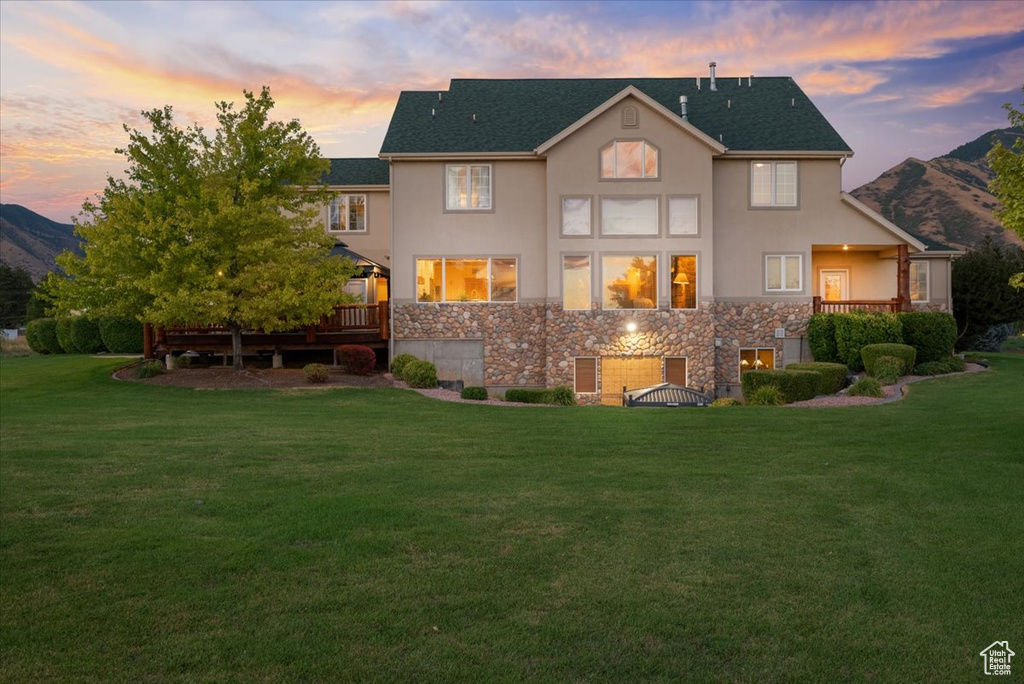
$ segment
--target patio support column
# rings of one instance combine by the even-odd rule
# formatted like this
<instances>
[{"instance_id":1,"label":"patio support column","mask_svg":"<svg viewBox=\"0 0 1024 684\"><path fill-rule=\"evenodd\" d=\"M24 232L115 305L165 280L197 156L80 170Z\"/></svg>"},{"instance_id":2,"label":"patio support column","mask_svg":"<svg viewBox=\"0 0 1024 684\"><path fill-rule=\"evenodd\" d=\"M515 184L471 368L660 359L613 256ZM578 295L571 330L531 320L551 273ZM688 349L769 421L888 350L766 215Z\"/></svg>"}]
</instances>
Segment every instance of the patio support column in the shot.
<instances>
[{"instance_id":1,"label":"patio support column","mask_svg":"<svg viewBox=\"0 0 1024 684\"><path fill-rule=\"evenodd\" d=\"M897 246L897 282L899 305L900 311L911 311L910 280L910 267L908 246L905 243Z\"/></svg>"},{"instance_id":2,"label":"patio support column","mask_svg":"<svg viewBox=\"0 0 1024 684\"><path fill-rule=\"evenodd\" d=\"M154 335L153 326L150 322L143 325L143 343L144 351L143 349L144 358L149 359L154 357L154 341L153 339Z\"/></svg>"}]
</instances>

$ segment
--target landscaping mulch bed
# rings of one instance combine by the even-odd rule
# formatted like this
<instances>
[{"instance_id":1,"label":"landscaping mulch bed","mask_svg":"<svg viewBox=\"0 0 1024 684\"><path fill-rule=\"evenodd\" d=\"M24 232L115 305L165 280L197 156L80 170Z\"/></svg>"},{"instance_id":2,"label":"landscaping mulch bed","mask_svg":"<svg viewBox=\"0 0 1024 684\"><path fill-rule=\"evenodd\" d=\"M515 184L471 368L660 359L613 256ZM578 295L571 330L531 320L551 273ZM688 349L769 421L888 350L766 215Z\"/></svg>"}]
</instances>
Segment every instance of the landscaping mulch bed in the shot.
<instances>
[{"instance_id":1,"label":"landscaping mulch bed","mask_svg":"<svg viewBox=\"0 0 1024 684\"><path fill-rule=\"evenodd\" d=\"M907 385L924 380L947 377L951 377L965 373L973 373L988 370L984 366L968 363L966 370L962 373L957 373L933 376L905 376L892 385L884 386L885 396L880 398L848 395L845 390L839 394L817 397L813 399L785 405L791 407L834 407L884 404L899 400L905 396Z\"/></svg>"},{"instance_id":2,"label":"landscaping mulch bed","mask_svg":"<svg viewBox=\"0 0 1024 684\"><path fill-rule=\"evenodd\" d=\"M199 368L179 369L143 380L136 376L136 364L121 369L114 373L115 379L156 385L208 390L219 389L309 389L349 387L386 388L395 386L389 374L377 373L366 376L354 375L331 369L326 383L309 383L301 369L264 369L254 368L236 372L231 368Z\"/></svg>"}]
</instances>

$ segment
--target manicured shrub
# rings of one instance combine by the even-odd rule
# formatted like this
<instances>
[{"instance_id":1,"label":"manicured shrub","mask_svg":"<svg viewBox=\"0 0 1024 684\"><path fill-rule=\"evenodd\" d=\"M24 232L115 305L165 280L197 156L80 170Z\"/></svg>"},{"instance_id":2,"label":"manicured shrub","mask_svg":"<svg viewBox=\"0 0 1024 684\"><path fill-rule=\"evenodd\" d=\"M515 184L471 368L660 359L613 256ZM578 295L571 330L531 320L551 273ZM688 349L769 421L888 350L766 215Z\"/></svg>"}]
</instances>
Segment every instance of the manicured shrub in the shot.
<instances>
[{"instance_id":1,"label":"manicured shrub","mask_svg":"<svg viewBox=\"0 0 1024 684\"><path fill-rule=\"evenodd\" d=\"M506 390L504 397L505 401L519 403L541 404L546 403L550 403L550 394L548 390L536 389L515 388Z\"/></svg>"},{"instance_id":2,"label":"manicured shrub","mask_svg":"<svg viewBox=\"0 0 1024 684\"><path fill-rule=\"evenodd\" d=\"M317 363L311 363L304 366L303 371L307 381L311 383L325 383L329 376L329 369L325 365Z\"/></svg>"},{"instance_id":3,"label":"manicured shrub","mask_svg":"<svg viewBox=\"0 0 1024 684\"><path fill-rule=\"evenodd\" d=\"M26 331L27 342L32 350L41 354L60 354L64 352L57 338L57 321L52 318L40 318L29 322Z\"/></svg>"},{"instance_id":4,"label":"manicured shrub","mask_svg":"<svg viewBox=\"0 0 1024 684\"><path fill-rule=\"evenodd\" d=\"M744 397L747 404L753 406L778 406L787 403L781 390L776 385L764 385L756 388L748 397L745 393Z\"/></svg>"},{"instance_id":5,"label":"manicured shrub","mask_svg":"<svg viewBox=\"0 0 1024 684\"><path fill-rule=\"evenodd\" d=\"M400 379L404 379L404 369L409 363L421 360L411 354L403 353L394 357L391 364L391 371L394 377Z\"/></svg>"},{"instance_id":6,"label":"manicured shrub","mask_svg":"<svg viewBox=\"0 0 1024 684\"><path fill-rule=\"evenodd\" d=\"M949 355L940 361L946 369L947 373L963 372L966 371L966 362L962 359L953 355Z\"/></svg>"},{"instance_id":7,"label":"manicured shrub","mask_svg":"<svg viewBox=\"0 0 1024 684\"><path fill-rule=\"evenodd\" d=\"M862 350L863 365L869 376L878 377L874 369L875 362L880 358L885 356L896 357L902 361L900 376L909 374L915 366L916 356L916 350L909 345L886 343L884 344L873 344L865 346Z\"/></svg>"},{"instance_id":8,"label":"manicured shrub","mask_svg":"<svg viewBox=\"0 0 1024 684\"><path fill-rule=\"evenodd\" d=\"M105 350L98 324L95 320L84 316L71 318L71 340L74 347L78 349L80 353L91 354L97 353Z\"/></svg>"},{"instance_id":9,"label":"manicured shrub","mask_svg":"<svg viewBox=\"0 0 1024 684\"><path fill-rule=\"evenodd\" d=\"M874 361L872 376L876 378L884 385L890 385L896 383L903 374L903 361L899 358L892 356L881 356Z\"/></svg>"},{"instance_id":10,"label":"manicured shrub","mask_svg":"<svg viewBox=\"0 0 1024 684\"><path fill-rule=\"evenodd\" d=\"M807 333L809 346L815 361L833 363L839 361L838 350L836 344L836 335L835 314L820 313L812 315L808 325Z\"/></svg>"},{"instance_id":11,"label":"manicured shrub","mask_svg":"<svg viewBox=\"0 0 1024 684\"><path fill-rule=\"evenodd\" d=\"M105 347L112 353L121 354L135 354L143 352L143 326L138 320L124 317L103 317L98 320L101 338Z\"/></svg>"},{"instance_id":12,"label":"manicured shrub","mask_svg":"<svg viewBox=\"0 0 1024 684\"><path fill-rule=\"evenodd\" d=\"M838 361L845 364L853 371L859 371L865 369L861 357L861 349L867 345L883 343L902 343L902 337L900 320L895 314L887 313L855 314L836 314L834 320Z\"/></svg>"},{"instance_id":13,"label":"manicured shrub","mask_svg":"<svg viewBox=\"0 0 1024 684\"><path fill-rule=\"evenodd\" d=\"M750 398L758 388L766 386L773 386L779 389L785 403L805 400L813 398L821 393L821 375L815 371L795 370L754 370L743 373L742 378L742 391L745 402L749 404Z\"/></svg>"},{"instance_id":14,"label":"manicured shrub","mask_svg":"<svg viewBox=\"0 0 1024 684\"><path fill-rule=\"evenodd\" d=\"M849 388L848 393L851 396L884 397L884 392L881 384L876 378L870 377L863 377L856 382Z\"/></svg>"},{"instance_id":15,"label":"manicured shrub","mask_svg":"<svg viewBox=\"0 0 1024 684\"><path fill-rule=\"evenodd\" d=\"M965 361L955 356L951 355L939 361L932 361L918 364L913 371L915 375L929 376L940 375L958 372L962 372L967 369ZM984 361L984 359L980 359L968 358L972 362Z\"/></svg>"},{"instance_id":16,"label":"manicured shrub","mask_svg":"<svg viewBox=\"0 0 1024 684\"><path fill-rule=\"evenodd\" d=\"M466 400L483 401L488 400L488 393L485 387L475 386L464 387L461 393L461 398Z\"/></svg>"},{"instance_id":17,"label":"manicured shrub","mask_svg":"<svg viewBox=\"0 0 1024 684\"><path fill-rule=\"evenodd\" d=\"M739 400L731 397L725 397L714 400L710 405L712 407L727 407L738 406L742 405Z\"/></svg>"},{"instance_id":18,"label":"manicured shrub","mask_svg":"<svg viewBox=\"0 0 1024 684\"><path fill-rule=\"evenodd\" d=\"M376 355L372 348L360 345L342 345L337 348L338 358L342 366L346 372L357 375L369 375L374 371L376 364Z\"/></svg>"},{"instance_id":19,"label":"manicured shrub","mask_svg":"<svg viewBox=\"0 0 1024 684\"><path fill-rule=\"evenodd\" d=\"M1015 323L1004 323L991 326L982 334L974 338L974 342L966 348L977 351L992 352L996 352L1000 351L1007 340L1011 336L1015 334L1017 327Z\"/></svg>"},{"instance_id":20,"label":"manicured shrub","mask_svg":"<svg viewBox=\"0 0 1024 684\"><path fill-rule=\"evenodd\" d=\"M951 314L939 312L906 312L897 314L901 324L903 343L914 347L917 351L917 362L922 363L942 360L952 354L957 337L957 329L955 320Z\"/></svg>"},{"instance_id":21,"label":"manicured shrub","mask_svg":"<svg viewBox=\"0 0 1024 684\"><path fill-rule=\"evenodd\" d=\"M797 370L817 372L821 377L820 394L835 394L846 386L849 373L849 368L845 364L822 362L806 362L786 365L786 370Z\"/></svg>"},{"instance_id":22,"label":"manicured shrub","mask_svg":"<svg viewBox=\"0 0 1024 684\"><path fill-rule=\"evenodd\" d=\"M71 334L72 330L72 318L59 318L56 322L56 334L58 342L63 352L69 354L75 354L80 353L73 343Z\"/></svg>"},{"instance_id":23,"label":"manicured shrub","mask_svg":"<svg viewBox=\"0 0 1024 684\"><path fill-rule=\"evenodd\" d=\"M136 374L140 378L148 378L164 374L166 372L163 364L159 360L150 359L142 362L137 368Z\"/></svg>"},{"instance_id":24,"label":"manicured shrub","mask_svg":"<svg viewBox=\"0 0 1024 684\"><path fill-rule=\"evenodd\" d=\"M405 382L411 387L418 388L434 388L438 385L436 366L432 363L418 359L405 365L403 374Z\"/></svg>"},{"instance_id":25,"label":"manicured shrub","mask_svg":"<svg viewBox=\"0 0 1024 684\"><path fill-rule=\"evenodd\" d=\"M549 403L561 406L575 406L577 403L575 394L571 388L567 386L558 386L548 391L549 397Z\"/></svg>"}]
</instances>

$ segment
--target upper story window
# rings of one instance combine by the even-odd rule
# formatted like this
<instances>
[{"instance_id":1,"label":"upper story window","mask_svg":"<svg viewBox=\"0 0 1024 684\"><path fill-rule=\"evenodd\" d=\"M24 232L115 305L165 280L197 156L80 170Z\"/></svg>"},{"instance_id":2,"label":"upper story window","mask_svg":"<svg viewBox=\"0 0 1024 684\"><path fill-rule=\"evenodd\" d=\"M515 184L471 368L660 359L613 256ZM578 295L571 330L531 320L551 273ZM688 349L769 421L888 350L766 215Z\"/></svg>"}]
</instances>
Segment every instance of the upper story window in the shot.
<instances>
[{"instance_id":1,"label":"upper story window","mask_svg":"<svg viewBox=\"0 0 1024 684\"><path fill-rule=\"evenodd\" d=\"M601 149L601 179L657 179L659 175L659 153L658 149L645 140L616 140Z\"/></svg>"},{"instance_id":2,"label":"upper story window","mask_svg":"<svg viewBox=\"0 0 1024 684\"><path fill-rule=\"evenodd\" d=\"M338 195L332 198L329 210L328 232L366 232L366 195Z\"/></svg>"},{"instance_id":3,"label":"upper story window","mask_svg":"<svg viewBox=\"0 0 1024 684\"><path fill-rule=\"evenodd\" d=\"M928 284L929 266L928 262L920 261L910 261L910 289L911 301L916 302L927 302L929 298L928 295Z\"/></svg>"},{"instance_id":4,"label":"upper story window","mask_svg":"<svg viewBox=\"0 0 1024 684\"><path fill-rule=\"evenodd\" d=\"M751 187L750 201L751 207L794 207L798 204L797 181L797 162L751 162L750 189Z\"/></svg>"},{"instance_id":5,"label":"upper story window","mask_svg":"<svg viewBox=\"0 0 1024 684\"><path fill-rule=\"evenodd\" d=\"M477 210L486 211L492 209L492 169L490 164L471 164L457 165L451 164L446 166L446 209L450 211L470 211Z\"/></svg>"}]
</instances>

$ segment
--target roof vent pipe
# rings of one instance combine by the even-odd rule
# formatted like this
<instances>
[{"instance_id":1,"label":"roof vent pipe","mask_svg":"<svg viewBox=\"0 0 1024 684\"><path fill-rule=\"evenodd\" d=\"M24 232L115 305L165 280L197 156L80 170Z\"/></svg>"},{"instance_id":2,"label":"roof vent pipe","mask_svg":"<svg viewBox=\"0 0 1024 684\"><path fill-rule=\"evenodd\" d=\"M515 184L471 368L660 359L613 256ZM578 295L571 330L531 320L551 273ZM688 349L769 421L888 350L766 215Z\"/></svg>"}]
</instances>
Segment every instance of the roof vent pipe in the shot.
<instances>
[{"instance_id":1,"label":"roof vent pipe","mask_svg":"<svg viewBox=\"0 0 1024 684\"><path fill-rule=\"evenodd\" d=\"M431 110L431 116L433 119L436 115L436 110L437 109L433 108Z\"/></svg>"},{"instance_id":2,"label":"roof vent pipe","mask_svg":"<svg viewBox=\"0 0 1024 684\"><path fill-rule=\"evenodd\" d=\"M681 117L684 121L688 121L688 113L687 108L688 100L687 96L683 95L679 97L679 100L681 113Z\"/></svg>"},{"instance_id":3,"label":"roof vent pipe","mask_svg":"<svg viewBox=\"0 0 1024 684\"><path fill-rule=\"evenodd\" d=\"M443 101L443 96L442 92L438 92L438 101L439 103Z\"/></svg>"},{"instance_id":4,"label":"roof vent pipe","mask_svg":"<svg viewBox=\"0 0 1024 684\"><path fill-rule=\"evenodd\" d=\"M474 113L472 115L472 122L475 123L477 122L477 115L478 114Z\"/></svg>"},{"instance_id":5,"label":"roof vent pipe","mask_svg":"<svg viewBox=\"0 0 1024 684\"><path fill-rule=\"evenodd\" d=\"M717 91L716 78L715 74L716 62L709 62L710 74L710 91Z\"/></svg>"},{"instance_id":6,"label":"roof vent pipe","mask_svg":"<svg viewBox=\"0 0 1024 684\"><path fill-rule=\"evenodd\" d=\"M752 87L752 83L753 75L749 75L748 78L748 82L747 84L748 88Z\"/></svg>"},{"instance_id":7,"label":"roof vent pipe","mask_svg":"<svg viewBox=\"0 0 1024 684\"><path fill-rule=\"evenodd\" d=\"M696 80L696 86L698 93L701 89L701 81L700 77L696 77L695 82Z\"/></svg>"}]
</instances>

